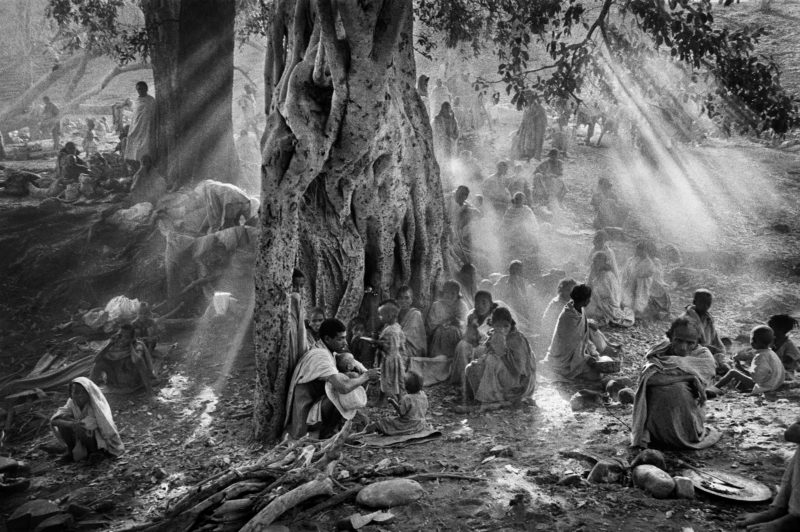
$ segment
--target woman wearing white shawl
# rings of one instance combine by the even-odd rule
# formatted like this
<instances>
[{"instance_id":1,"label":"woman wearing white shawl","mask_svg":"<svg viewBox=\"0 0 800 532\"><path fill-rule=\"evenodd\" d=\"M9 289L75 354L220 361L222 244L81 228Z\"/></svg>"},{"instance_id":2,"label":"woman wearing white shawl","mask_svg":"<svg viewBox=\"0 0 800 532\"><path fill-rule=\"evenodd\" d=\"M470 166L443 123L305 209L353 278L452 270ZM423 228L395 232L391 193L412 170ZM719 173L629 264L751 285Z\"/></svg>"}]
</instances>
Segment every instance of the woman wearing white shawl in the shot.
<instances>
[{"instance_id":1,"label":"woman wearing white shawl","mask_svg":"<svg viewBox=\"0 0 800 532\"><path fill-rule=\"evenodd\" d=\"M81 460L98 451L103 451L115 457L123 453L124 447L114 422L110 408L103 394L96 384L86 377L79 377L72 380L69 386L70 396L65 405L59 408L51 418L50 423L55 436L67 446L68 452L64 457L76 461Z\"/></svg>"},{"instance_id":2,"label":"woman wearing white shawl","mask_svg":"<svg viewBox=\"0 0 800 532\"><path fill-rule=\"evenodd\" d=\"M663 269L660 261L653 257L655 253L655 247L651 242L643 241L636 244L634 257L630 258L625 267L624 279L623 304L634 311L636 318L643 319L652 319L669 312L671 301L663 280Z\"/></svg>"},{"instance_id":3,"label":"woman wearing white shawl","mask_svg":"<svg viewBox=\"0 0 800 532\"><path fill-rule=\"evenodd\" d=\"M565 382L580 383L588 386L600 384L602 377L595 365L599 355L606 354L606 350L613 351L602 333L590 326L583 311L592 298L592 289L587 285L581 284L574 287L570 293L570 302L565 305L559 316L547 354L543 362L552 374L555 382Z\"/></svg>"},{"instance_id":4,"label":"woman wearing white shawl","mask_svg":"<svg viewBox=\"0 0 800 532\"><path fill-rule=\"evenodd\" d=\"M525 196L522 192L516 192L513 197L511 206L506 210L502 222L503 237L508 257L521 259L530 268L538 262L538 237L539 227L534 213L531 208L524 204Z\"/></svg>"},{"instance_id":5,"label":"woman wearing white shawl","mask_svg":"<svg viewBox=\"0 0 800 532\"><path fill-rule=\"evenodd\" d=\"M613 262L605 251L597 251L592 256L592 262L587 282L592 288L592 294L590 303L584 311L587 318L594 319L599 326L612 324L622 327L631 327L634 323L634 313L632 309L622 306L622 291L618 273Z\"/></svg>"},{"instance_id":6,"label":"woman wearing white shawl","mask_svg":"<svg viewBox=\"0 0 800 532\"><path fill-rule=\"evenodd\" d=\"M711 385L715 376L716 364L713 356L707 348L699 345L700 332L696 325L685 318L677 318L672 324L667 334L668 339L651 350L647 355L634 405L631 441L633 446L642 447L653 446L672 449L703 449L714 445L722 436L716 428L704 426L705 416L706 387Z\"/></svg>"}]
</instances>

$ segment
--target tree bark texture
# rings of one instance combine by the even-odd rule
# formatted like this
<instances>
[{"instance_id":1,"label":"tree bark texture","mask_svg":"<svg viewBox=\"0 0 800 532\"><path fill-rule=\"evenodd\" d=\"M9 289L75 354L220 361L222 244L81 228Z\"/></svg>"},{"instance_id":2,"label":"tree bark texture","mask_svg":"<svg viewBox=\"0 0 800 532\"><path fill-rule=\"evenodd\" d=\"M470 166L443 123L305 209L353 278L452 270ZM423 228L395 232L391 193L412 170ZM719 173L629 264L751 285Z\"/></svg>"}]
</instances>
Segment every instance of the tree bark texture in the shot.
<instances>
[{"instance_id":1,"label":"tree bark texture","mask_svg":"<svg viewBox=\"0 0 800 532\"><path fill-rule=\"evenodd\" d=\"M445 218L439 169L433 155L432 133L422 101L415 88L416 70L413 53L412 0L379 1L349 0L282 0L275 3L272 32L267 42L265 72L267 127L263 140L261 233L256 265L255 333L257 372L255 407L256 436L263 439L275 438L283 428L286 388L292 369L288 365L287 344L288 298L292 270L296 265L305 272L315 303L326 308L326 314L347 321L358 312L366 279L377 276L384 294L402 284L411 284L422 303L427 303L444 277L446 250Z\"/></svg>"},{"instance_id":2,"label":"tree bark texture","mask_svg":"<svg viewBox=\"0 0 800 532\"><path fill-rule=\"evenodd\" d=\"M160 168L172 182L187 184L209 179L236 183L239 176L239 163L233 140L232 107L235 3L227 0L141 0L150 42L150 53L154 76L158 124L157 160Z\"/></svg>"}]
</instances>

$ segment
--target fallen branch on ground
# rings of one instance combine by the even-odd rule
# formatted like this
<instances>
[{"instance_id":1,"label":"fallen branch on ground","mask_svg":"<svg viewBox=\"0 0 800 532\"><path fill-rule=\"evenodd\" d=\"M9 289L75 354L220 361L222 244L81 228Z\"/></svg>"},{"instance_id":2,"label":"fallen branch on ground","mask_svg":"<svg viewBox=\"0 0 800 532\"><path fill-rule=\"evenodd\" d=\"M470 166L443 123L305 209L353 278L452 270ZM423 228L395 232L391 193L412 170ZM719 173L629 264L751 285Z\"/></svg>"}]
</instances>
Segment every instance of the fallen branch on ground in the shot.
<instances>
[{"instance_id":1,"label":"fallen branch on ground","mask_svg":"<svg viewBox=\"0 0 800 532\"><path fill-rule=\"evenodd\" d=\"M351 422L349 420L336 435L326 440L314 440L307 436L293 441L286 439L256 459L213 475L197 484L171 505L160 521L137 526L118 532L216 530L223 522L226 529L248 532L263 530L293 510L295 514L288 519L296 523L312 517L353 499L367 484L364 479L370 475L380 482L389 478L407 478L411 480L428 480L447 479L486 482L485 478L449 472L416 473L408 463L378 469L366 467L345 481L351 485L344 486L335 480L339 462L345 442L350 435ZM351 484L360 478L363 483ZM336 493L337 485L342 491Z\"/></svg>"},{"instance_id":2,"label":"fallen branch on ground","mask_svg":"<svg viewBox=\"0 0 800 532\"><path fill-rule=\"evenodd\" d=\"M199 529L215 523L223 515L227 524L234 523L252 530L260 530L289 510L319 495L333 495L334 483L332 479L341 447L349 434L351 423L347 422L338 434L327 440L316 441L306 437L295 441L285 440L252 462L229 469L201 481L174 503L161 520L126 529L121 532L150 531L186 531Z\"/></svg>"}]
</instances>

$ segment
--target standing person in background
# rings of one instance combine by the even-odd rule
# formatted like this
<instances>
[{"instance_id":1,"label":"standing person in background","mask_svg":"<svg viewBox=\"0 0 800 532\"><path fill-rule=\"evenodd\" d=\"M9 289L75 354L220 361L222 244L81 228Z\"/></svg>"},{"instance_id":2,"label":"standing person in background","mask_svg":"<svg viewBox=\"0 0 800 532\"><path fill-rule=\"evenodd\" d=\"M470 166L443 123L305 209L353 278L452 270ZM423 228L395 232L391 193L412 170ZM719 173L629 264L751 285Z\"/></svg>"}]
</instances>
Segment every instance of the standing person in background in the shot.
<instances>
[{"instance_id":1,"label":"standing person in background","mask_svg":"<svg viewBox=\"0 0 800 532\"><path fill-rule=\"evenodd\" d=\"M449 161L457 155L457 144L459 136L459 127L456 119L449 102L443 102L438 113L434 119L433 124L434 151L441 168L449 170Z\"/></svg>"},{"instance_id":2,"label":"standing person in background","mask_svg":"<svg viewBox=\"0 0 800 532\"><path fill-rule=\"evenodd\" d=\"M544 140L547 122L546 112L539 101L538 96L527 90L525 96L526 104L521 123L514 136L512 143L512 158L519 160L529 160L534 157L537 160L541 160Z\"/></svg>"},{"instance_id":3,"label":"standing person in background","mask_svg":"<svg viewBox=\"0 0 800 532\"><path fill-rule=\"evenodd\" d=\"M150 155L154 162L156 161L155 145L156 131L156 100L148 94L148 85L140 80L136 85L138 97L135 103L134 112L127 137L124 154L124 159L133 169L138 169L141 159L146 155Z\"/></svg>"},{"instance_id":4,"label":"standing person in background","mask_svg":"<svg viewBox=\"0 0 800 532\"><path fill-rule=\"evenodd\" d=\"M52 137L53 143L53 150L58 151L60 148L60 138L61 130L60 111L58 107L52 102L48 96L44 96L42 99L44 103L44 108L42 113L43 119L41 126L42 131L49 131Z\"/></svg>"},{"instance_id":5,"label":"standing person in background","mask_svg":"<svg viewBox=\"0 0 800 532\"><path fill-rule=\"evenodd\" d=\"M430 108L430 112L431 122L440 111L443 103L451 101L451 96L447 88L443 83L442 80L437 78L435 82L435 87L429 92Z\"/></svg>"},{"instance_id":6,"label":"standing person in background","mask_svg":"<svg viewBox=\"0 0 800 532\"><path fill-rule=\"evenodd\" d=\"M246 84L244 87L244 93L238 98L237 103L242 111L243 119L243 129L247 130L251 130L255 133L257 137L260 136L257 126L257 121L258 115L256 111L256 101L255 97L256 93L256 89L250 84Z\"/></svg>"},{"instance_id":7,"label":"standing person in background","mask_svg":"<svg viewBox=\"0 0 800 532\"><path fill-rule=\"evenodd\" d=\"M88 118L86 124L87 126L87 130L84 136L83 143L83 150L87 156L87 157L98 152L98 147L99 137L96 131L96 124L93 118Z\"/></svg>"}]
</instances>

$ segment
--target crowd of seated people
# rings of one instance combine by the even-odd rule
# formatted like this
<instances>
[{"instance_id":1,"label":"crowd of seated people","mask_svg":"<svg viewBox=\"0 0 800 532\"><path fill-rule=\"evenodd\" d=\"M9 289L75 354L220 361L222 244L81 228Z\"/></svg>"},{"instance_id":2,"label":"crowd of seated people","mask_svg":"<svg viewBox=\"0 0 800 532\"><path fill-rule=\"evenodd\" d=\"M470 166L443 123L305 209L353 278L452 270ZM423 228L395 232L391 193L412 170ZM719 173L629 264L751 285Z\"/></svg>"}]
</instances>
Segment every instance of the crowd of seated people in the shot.
<instances>
[{"instance_id":1,"label":"crowd of seated people","mask_svg":"<svg viewBox=\"0 0 800 532\"><path fill-rule=\"evenodd\" d=\"M358 317L347 323L327 317L323 308L306 309L303 302L304 276L298 269L293 272L288 341L291 375L284 430L294 439L314 431L321 439L329 436L367 404L366 384L374 383L379 392L377 405L392 407L389 414L368 425L367 430L394 436L429 430L429 399L423 388L440 382L458 388L461 404L454 407L458 413L531 404L538 378L575 387L608 390L609 374L618 371L604 362L618 360L620 346L609 339L608 331L670 316L671 300L659 253L651 239L635 242L632 255L621 270L609 235L624 222L624 212L609 180L601 179L591 202L596 211L594 235L583 282L564 275L554 293L543 299L540 286L539 240L542 230L535 207L555 209L562 205L568 192L563 180L563 163L554 149L527 182L522 166L499 161L496 173L479 183L476 170L469 184L480 188L487 206L469 201L471 189L460 184L447 200L454 262L453 278L444 282L426 309L409 286L389 290L374 271L366 285ZM777 315L751 331L750 348L732 357L710 312L714 295L701 287L666 331L665 339L649 349L644 358L635 393L630 441L634 448L704 449L717 443L722 433L706 422L704 409L707 399L731 389L749 393L773 393L794 377L800 352L788 336L798 323L789 315ZM149 387L153 369L144 335L123 326L99 358L92 379L72 383L69 402L51 420L55 435L68 447L72 459L81 459L99 451L114 455L123 451L106 402L94 383L119 379L113 370L121 367ZM477 224L492 225L502 232L501 260L509 266L506 274L492 272L487 261L476 256L473 230ZM795 516L799 476L796 456L790 464L774 508L762 515L748 517L750 523ZM67 149L62 159L65 179L73 181L79 159ZM144 180L150 167L146 160L137 175ZM225 213L208 220L220 222L219 228L227 223ZM123 360L124 366L102 365Z\"/></svg>"}]
</instances>

